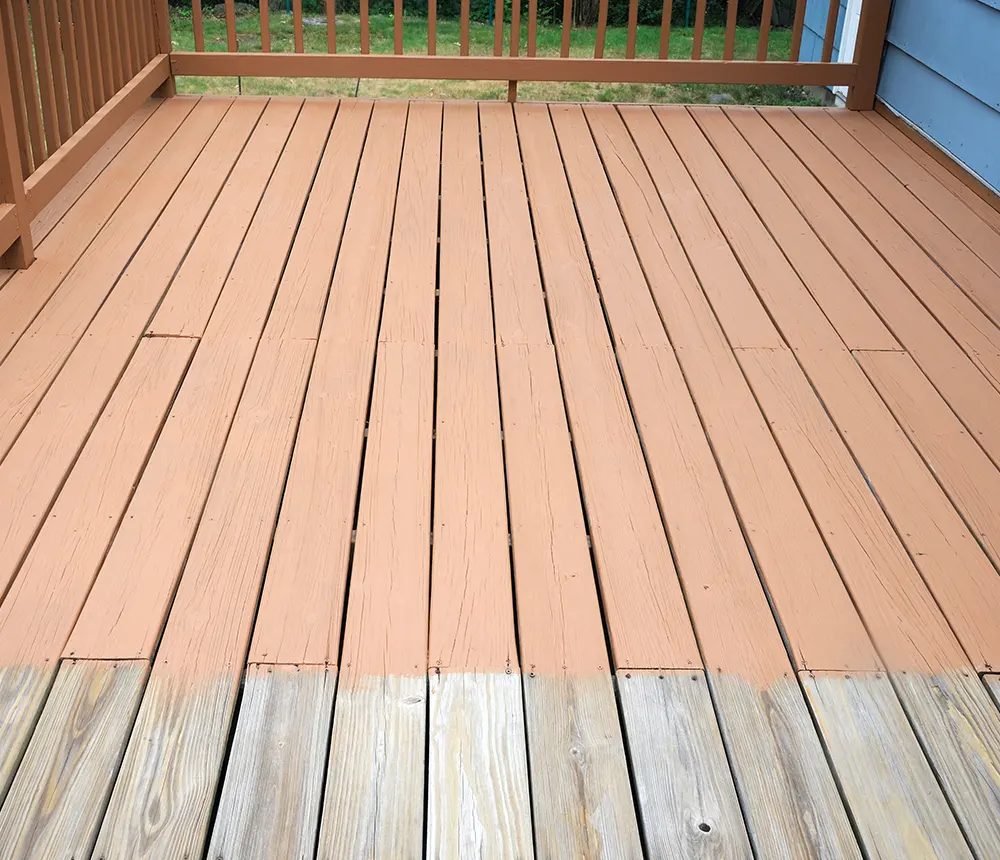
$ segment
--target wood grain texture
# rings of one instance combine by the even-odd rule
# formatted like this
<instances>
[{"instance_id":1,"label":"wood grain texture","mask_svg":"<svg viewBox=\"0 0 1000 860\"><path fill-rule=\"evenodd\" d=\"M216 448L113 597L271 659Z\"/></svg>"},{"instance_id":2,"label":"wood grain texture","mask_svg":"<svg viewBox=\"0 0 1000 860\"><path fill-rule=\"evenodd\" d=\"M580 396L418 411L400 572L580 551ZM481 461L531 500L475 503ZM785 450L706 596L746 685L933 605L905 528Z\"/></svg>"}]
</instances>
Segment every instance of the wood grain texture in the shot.
<instances>
[{"instance_id":1,"label":"wood grain texture","mask_svg":"<svg viewBox=\"0 0 1000 860\"><path fill-rule=\"evenodd\" d=\"M994 700L998 708L1000 708L1000 675L992 674L987 674L982 676L983 681Z\"/></svg>"},{"instance_id":2,"label":"wood grain texture","mask_svg":"<svg viewBox=\"0 0 1000 860\"><path fill-rule=\"evenodd\" d=\"M260 860L313 857L318 827L325 760L337 676L324 668L310 668L249 666L245 677L242 698L207 856L217 860Z\"/></svg>"},{"instance_id":3,"label":"wood grain texture","mask_svg":"<svg viewBox=\"0 0 1000 860\"><path fill-rule=\"evenodd\" d=\"M323 804L318 856L328 858L379 857L420 859L423 855L424 827L424 791L427 720L427 676L369 675L356 674L349 680L343 679L338 689L329 758L327 786Z\"/></svg>"},{"instance_id":4,"label":"wood grain texture","mask_svg":"<svg viewBox=\"0 0 1000 860\"><path fill-rule=\"evenodd\" d=\"M426 857L474 856L490 860L497 858L529 858L533 853L521 683L519 674L444 672L430 676L429 754L428 763L428 805L426 829Z\"/></svg>"},{"instance_id":5,"label":"wood grain texture","mask_svg":"<svg viewBox=\"0 0 1000 860\"><path fill-rule=\"evenodd\" d=\"M660 321L643 273L580 106L551 106L550 111L616 352L691 616L706 665L713 671L731 672L766 685L788 673L790 666L785 649L714 457L676 357Z\"/></svg>"},{"instance_id":6,"label":"wood grain texture","mask_svg":"<svg viewBox=\"0 0 1000 860\"><path fill-rule=\"evenodd\" d=\"M23 760L0 813L0 856L7 860L47 857L88 857L118 770L149 668L145 660L132 663L67 663L60 669Z\"/></svg>"},{"instance_id":7,"label":"wood grain texture","mask_svg":"<svg viewBox=\"0 0 1000 860\"><path fill-rule=\"evenodd\" d=\"M193 683L174 676L160 676L154 671L150 676L112 794L91 856L105 860L145 860L199 856L203 847L228 739L228 732L239 681L232 674Z\"/></svg>"},{"instance_id":8,"label":"wood grain texture","mask_svg":"<svg viewBox=\"0 0 1000 860\"><path fill-rule=\"evenodd\" d=\"M794 114L787 110L775 111L762 109L760 113L847 214L887 263L925 306L948 330L996 387L1000 385L1000 330L923 251L868 191L809 130Z\"/></svg>"},{"instance_id":9,"label":"wood grain texture","mask_svg":"<svg viewBox=\"0 0 1000 860\"><path fill-rule=\"evenodd\" d=\"M177 99L157 110L122 150L121 156L93 183L50 234L32 266L11 278L0 293L0 356L6 356L40 310L158 155L195 106L196 99Z\"/></svg>"},{"instance_id":10,"label":"wood grain texture","mask_svg":"<svg viewBox=\"0 0 1000 860\"><path fill-rule=\"evenodd\" d=\"M723 252L731 254L699 197L690 196L693 184L649 109L622 107L620 119L615 111L598 106L584 109L633 243L726 482L768 593L776 608L796 665L875 669L881 664L806 506L746 382L692 265L710 270ZM727 282L728 295L752 291L745 278ZM693 203L681 204L681 195Z\"/></svg>"},{"instance_id":11,"label":"wood grain texture","mask_svg":"<svg viewBox=\"0 0 1000 860\"><path fill-rule=\"evenodd\" d=\"M37 537L0 609L0 665L56 665L123 512L195 348L191 341L142 341L93 429L50 511L45 516Z\"/></svg>"},{"instance_id":12,"label":"wood grain texture","mask_svg":"<svg viewBox=\"0 0 1000 860\"><path fill-rule=\"evenodd\" d=\"M887 675L852 675L803 673L802 681L830 754L862 841L871 856L922 858L972 858L969 849L899 704Z\"/></svg>"},{"instance_id":13,"label":"wood grain texture","mask_svg":"<svg viewBox=\"0 0 1000 860\"><path fill-rule=\"evenodd\" d=\"M563 382L568 418L573 437L613 653L618 667L684 668L698 665L700 660L633 420L623 386L547 109L543 106L518 105L515 111L547 300Z\"/></svg>"},{"instance_id":14,"label":"wood grain texture","mask_svg":"<svg viewBox=\"0 0 1000 860\"><path fill-rule=\"evenodd\" d=\"M617 679L625 730L647 849L652 856L675 856L703 860L710 858L749 858L753 856L738 798L705 676L700 672L653 673L649 672L619 672Z\"/></svg>"},{"instance_id":15,"label":"wood grain texture","mask_svg":"<svg viewBox=\"0 0 1000 860\"><path fill-rule=\"evenodd\" d=\"M759 688L736 676L715 674L709 676L723 735L745 811L748 828L757 856L778 858L845 857L860 860L862 856L801 691L794 678L783 679L765 688Z\"/></svg>"},{"instance_id":16,"label":"wood grain texture","mask_svg":"<svg viewBox=\"0 0 1000 860\"><path fill-rule=\"evenodd\" d=\"M755 112L739 111L730 118L835 257L903 345L943 395L990 450L1000 450L1000 431L996 415L1000 414L1000 398L990 379L997 381L988 368L997 366L990 357L998 354L987 333L948 304L919 299L888 264L775 131ZM801 146L822 149L822 145L809 134L798 134L796 140Z\"/></svg>"},{"instance_id":17,"label":"wood grain texture","mask_svg":"<svg viewBox=\"0 0 1000 860\"><path fill-rule=\"evenodd\" d=\"M299 215L332 118L332 109L319 105L300 119L280 161L275 189L258 208L252 235L237 258L198 351L141 480L67 648L73 654L104 658L109 653L149 655L158 637L162 621L203 508L268 312Z\"/></svg>"},{"instance_id":18,"label":"wood grain texture","mask_svg":"<svg viewBox=\"0 0 1000 860\"><path fill-rule=\"evenodd\" d=\"M148 327L148 332L154 335L202 336L262 197L302 105L294 101L270 100L264 108L261 100L247 99L263 111L236 164L229 175L214 207L208 216Z\"/></svg>"},{"instance_id":19,"label":"wood grain texture","mask_svg":"<svg viewBox=\"0 0 1000 860\"><path fill-rule=\"evenodd\" d=\"M5 796L15 774L52 684L56 674L56 667L10 666L0 668L0 796Z\"/></svg>"},{"instance_id":20,"label":"wood grain texture","mask_svg":"<svg viewBox=\"0 0 1000 860\"><path fill-rule=\"evenodd\" d=\"M442 151L436 438L435 448L434 547L432 559L428 661L430 665L451 670L501 671L517 665L500 414L479 148L478 112L475 105L447 104L444 111Z\"/></svg>"},{"instance_id":21,"label":"wood grain texture","mask_svg":"<svg viewBox=\"0 0 1000 860\"><path fill-rule=\"evenodd\" d=\"M972 300L995 323L1000 323L1000 277L962 241L888 169L826 111L806 111L799 115L801 119L836 157L900 225L912 239Z\"/></svg>"},{"instance_id":22,"label":"wood grain texture","mask_svg":"<svg viewBox=\"0 0 1000 860\"><path fill-rule=\"evenodd\" d=\"M1000 247L997 243L997 233L990 225L915 159L911 157L886 134L878 123L879 117L874 112L861 113L846 111L833 113L834 118L917 198L996 273L1000 275Z\"/></svg>"},{"instance_id":23,"label":"wood grain texture","mask_svg":"<svg viewBox=\"0 0 1000 860\"><path fill-rule=\"evenodd\" d=\"M579 857L638 858L643 856L611 674L585 676L538 674L523 678L537 858Z\"/></svg>"},{"instance_id":24,"label":"wood grain texture","mask_svg":"<svg viewBox=\"0 0 1000 860\"><path fill-rule=\"evenodd\" d=\"M753 155L726 113L714 108L699 109L689 111L702 131L728 166L737 182L774 238L785 250L789 260L804 284L850 349L899 350L899 344L870 306L788 198L779 192L774 179Z\"/></svg>"},{"instance_id":25,"label":"wood grain texture","mask_svg":"<svg viewBox=\"0 0 1000 860\"><path fill-rule=\"evenodd\" d=\"M373 109L365 151L356 167L361 140L343 156L351 171L358 169L353 199L365 202L349 211L322 327L275 536L251 654L253 662L325 664L337 661L343 612L343 601L377 331L378 310L381 304L406 115L406 104L380 103ZM342 174L336 197L345 203L353 176Z\"/></svg>"},{"instance_id":26,"label":"wood grain texture","mask_svg":"<svg viewBox=\"0 0 1000 860\"><path fill-rule=\"evenodd\" d=\"M996 856L1000 849L1000 716L980 679L972 672L949 672L930 676L920 673L895 673L892 680L929 761L975 854L980 857Z\"/></svg>"},{"instance_id":27,"label":"wood grain texture","mask_svg":"<svg viewBox=\"0 0 1000 860\"><path fill-rule=\"evenodd\" d=\"M924 375L908 355L867 352L857 352L855 357L907 435L963 515L967 524L995 563L1000 562L1000 511L995 500L1000 499L1000 472Z\"/></svg>"}]
</instances>

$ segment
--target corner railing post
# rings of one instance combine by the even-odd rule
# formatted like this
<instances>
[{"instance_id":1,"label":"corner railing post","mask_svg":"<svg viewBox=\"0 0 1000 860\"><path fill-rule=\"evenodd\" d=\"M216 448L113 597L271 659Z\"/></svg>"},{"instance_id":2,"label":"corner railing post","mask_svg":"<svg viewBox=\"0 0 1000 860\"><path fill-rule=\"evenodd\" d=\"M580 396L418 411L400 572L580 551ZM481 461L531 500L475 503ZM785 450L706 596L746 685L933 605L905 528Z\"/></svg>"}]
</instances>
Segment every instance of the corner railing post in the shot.
<instances>
[{"instance_id":1,"label":"corner railing post","mask_svg":"<svg viewBox=\"0 0 1000 860\"><path fill-rule=\"evenodd\" d=\"M172 47L168 0L146 0L152 3L153 9L154 31L157 54L171 54ZM175 79L171 68L170 75L156 93L160 97L170 97L176 94Z\"/></svg>"},{"instance_id":2,"label":"corner railing post","mask_svg":"<svg viewBox=\"0 0 1000 860\"><path fill-rule=\"evenodd\" d=\"M0 27L0 138L0 200L5 210L5 217L12 217L17 226L17 237L8 248L0 247L0 266L7 268L27 268L34 260L32 236L30 229L31 217L27 204L18 143L9 67L6 61L8 47L2 27ZM13 210L7 209L6 206L13 206Z\"/></svg>"},{"instance_id":3,"label":"corner railing post","mask_svg":"<svg viewBox=\"0 0 1000 860\"><path fill-rule=\"evenodd\" d=\"M855 110L870 110L874 107L876 91L882 60L891 7L891 0L863 0L857 36L854 59L858 67L855 83L850 87L847 99L847 108Z\"/></svg>"}]
</instances>

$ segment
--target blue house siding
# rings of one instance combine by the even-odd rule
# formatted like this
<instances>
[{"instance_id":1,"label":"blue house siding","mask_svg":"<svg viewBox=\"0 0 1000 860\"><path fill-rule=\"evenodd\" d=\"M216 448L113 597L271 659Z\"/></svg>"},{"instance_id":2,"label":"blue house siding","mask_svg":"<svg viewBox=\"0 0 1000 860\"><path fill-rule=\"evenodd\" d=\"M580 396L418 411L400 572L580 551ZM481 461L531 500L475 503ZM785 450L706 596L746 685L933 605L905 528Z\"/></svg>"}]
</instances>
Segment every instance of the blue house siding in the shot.
<instances>
[{"instance_id":1,"label":"blue house siding","mask_svg":"<svg viewBox=\"0 0 1000 860\"><path fill-rule=\"evenodd\" d=\"M994 187L1000 190L1000 0L895 0L887 36L886 53L878 88L878 97Z\"/></svg>"},{"instance_id":2,"label":"blue house siding","mask_svg":"<svg viewBox=\"0 0 1000 860\"><path fill-rule=\"evenodd\" d=\"M806 62L821 62L826 22L829 10L829 0L807 0L800 54L800 60ZM840 44L846 9L846 0L841 0L834 40L833 61L837 61L839 56Z\"/></svg>"}]
</instances>

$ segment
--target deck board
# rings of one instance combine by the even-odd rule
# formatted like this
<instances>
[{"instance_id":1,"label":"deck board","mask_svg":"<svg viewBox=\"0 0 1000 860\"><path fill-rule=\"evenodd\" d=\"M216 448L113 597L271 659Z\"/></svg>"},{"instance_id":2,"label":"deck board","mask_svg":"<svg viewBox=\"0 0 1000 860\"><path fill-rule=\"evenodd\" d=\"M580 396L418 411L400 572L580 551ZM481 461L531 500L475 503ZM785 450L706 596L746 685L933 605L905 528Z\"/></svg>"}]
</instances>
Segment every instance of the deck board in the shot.
<instances>
[{"instance_id":1,"label":"deck board","mask_svg":"<svg viewBox=\"0 0 1000 860\"><path fill-rule=\"evenodd\" d=\"M878 116L819 110L182 98L144 104L35 222L40 259L27 271L0 276L0 497L0 645L0 856L207 857L340 856L637 857L997 856L1000 852L1000 689L1000 547L1000 331L983 311L995 310L996 223L953 177Z\"/></svg>"}]
</instances>

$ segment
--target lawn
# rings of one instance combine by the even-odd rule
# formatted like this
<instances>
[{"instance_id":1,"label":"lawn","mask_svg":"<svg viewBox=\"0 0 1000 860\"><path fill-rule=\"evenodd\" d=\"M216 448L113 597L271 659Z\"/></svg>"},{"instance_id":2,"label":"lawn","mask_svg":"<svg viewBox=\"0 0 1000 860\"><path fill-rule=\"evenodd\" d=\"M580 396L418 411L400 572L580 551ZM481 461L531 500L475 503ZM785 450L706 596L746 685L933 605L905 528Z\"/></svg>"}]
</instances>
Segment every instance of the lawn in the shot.
<instances>
[{"instance_id":1,"label":"lawn","mask_svg":"<svg viewBox=\"0 0 1000 860\"><path fill-rule=\"evenodd\" d=\"M178 77L180 93L336 95L494 99L507 98L506 82L286 78ZM726 94L739 104L815 104L819 102L811 89L795 86L544 83L520 82L517 97L528 100L703 103L718 94ZM391 53L393 49L393 17L373 14L370 18L370 44L372 53ZM360 26L358 16L337 15L337 52L360 53ZM293 51L292 18L285 12L270 13L271 51ZM403 31L404 53L426 53L427 19L404 17ZM236 18L240 51L260 51L259 17L255 13ZM194 51L193 29L189 11L172 15L172 35L174 50ZM437 28L437 53L456 55L459 51L459 21L439 18ZM305 17L304 42L306 52L327 52L325 19ZM207 13L204 19L205 46L207 51L226 51L225 20ZM493 26L470 22L470 54L489 55L493 53ZM537 55L558 56L561 37L560 26L538 23ZM636 56L656 57L659 51L659 27L641 26L637 30ZM734 53L737 59L752 59L756 55L758 35L756 28L737 28ZM593 56L596 29L575 27L571 36L571 56ZM693 28L673 27L669 46L671 58L691 57ZM706 28L703 43L703 58L721 58L724 44L724 28ZM626 28L608 27L606 36L605 57L625 57ZM768 54L770 59L787 59L790 51L790 30L771 31ZM521 54L525 53L526 29L522 21ZM504 32L505 52L509 51L509 21Z\"/></svg>"}]
</instances>

